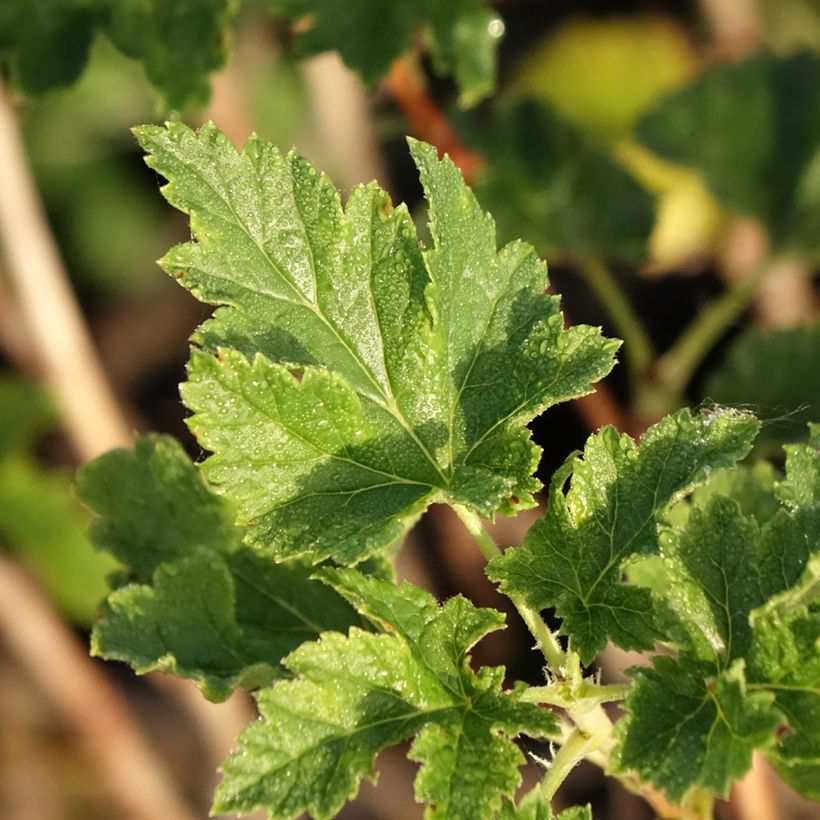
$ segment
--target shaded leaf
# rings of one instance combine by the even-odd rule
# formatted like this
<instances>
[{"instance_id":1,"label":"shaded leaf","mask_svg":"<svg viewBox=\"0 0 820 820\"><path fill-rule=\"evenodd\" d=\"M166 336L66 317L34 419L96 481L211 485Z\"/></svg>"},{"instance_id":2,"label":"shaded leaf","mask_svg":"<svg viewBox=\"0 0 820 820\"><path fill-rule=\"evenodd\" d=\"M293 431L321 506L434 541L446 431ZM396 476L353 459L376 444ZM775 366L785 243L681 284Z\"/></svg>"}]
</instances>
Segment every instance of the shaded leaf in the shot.
<instances>
[{"instance_id":1,"label":"shaded leaf","mask_svg":"<svg viewBox=\"0 0 820 820\"><path fill-rule=\"evenodd\" d=\"M639 139L663 157L698 169L717 197L731 208L761 219L770 230L776 249L795 249L815 258L818 253L816 226L820 217L820 188L817 184L817 164L820 160L820 110L816 104L820 90L820 57L807 52L780 59L764 52L737 64L714 66L686 87L665 97L638 125Z\"/></svg>"},{"instance_id":2,"label":"shaded leaf","mask_svg":"<svg viewBox=\"0 0 820 820\"><path fill-rule=\"evenodd\" d=\"M653 199L634 178L572 125L533 100L499 108L489 123L481 122L476 129L476 142L488 161L478 180L477 193L494 214L503 237L525 236L551 258L585 259L590 257L628 261L644 261L654 220Z\"/></svg>"},{"instance_id":3,"label":"shaded leaf","mask_svg":"<svg viewBox=\"0 0 820 820\"><path fill-rule=\"evenodd\" d=\"M765 421L761 433L761 440L779 443L795 441L805 433L807 422L820 418L820 380L805 377L815 369L820 357L820 322L809 326L766 333L754 327L747 330L733 343L723 361L710 377L703 390L704 396L721 404L749 407Z\"/></svg>"}]
</instances>

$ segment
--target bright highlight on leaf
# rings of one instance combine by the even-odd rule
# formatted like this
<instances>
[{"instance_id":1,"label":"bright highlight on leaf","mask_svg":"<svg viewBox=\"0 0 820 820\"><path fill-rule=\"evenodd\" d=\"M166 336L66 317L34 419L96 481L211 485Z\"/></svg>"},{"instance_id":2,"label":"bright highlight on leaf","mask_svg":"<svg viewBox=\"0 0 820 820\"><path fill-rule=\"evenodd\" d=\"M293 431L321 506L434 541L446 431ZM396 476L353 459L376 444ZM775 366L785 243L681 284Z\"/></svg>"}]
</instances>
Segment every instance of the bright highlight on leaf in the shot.
<instances>
[{"instance_id":1,"label":"bright highlight on leaf","mask_svg":"<svg viewBox=\"0 0 820 820\"><path fill-rule=\"evenodd\" d=\"M195 132L178 123L136 129L150 166L169 180L163 191L169 202L190 215L195 241L174 248L161 263L202 301L223 306L198 330L183 399L194 413L189 426L212 455L202 466L205 476L235 502L250 542L280 558L298 555L354 562L395 542L432 501L465 505L486 517L532 505L538 452L524 425L551 405L583 394L611 368L617 344L586 325L564 330L557 298L544 295L547 271L530 246L514 242L497 251L493 220L482 211L450 159L439 160L432 146L410 142L427 197L432 248L422 248L405 206L394 207L377 185L355 188L344 209L332 184L299 157L252 138L240 154L212 125Z\"/></svg>"}]
</instances>

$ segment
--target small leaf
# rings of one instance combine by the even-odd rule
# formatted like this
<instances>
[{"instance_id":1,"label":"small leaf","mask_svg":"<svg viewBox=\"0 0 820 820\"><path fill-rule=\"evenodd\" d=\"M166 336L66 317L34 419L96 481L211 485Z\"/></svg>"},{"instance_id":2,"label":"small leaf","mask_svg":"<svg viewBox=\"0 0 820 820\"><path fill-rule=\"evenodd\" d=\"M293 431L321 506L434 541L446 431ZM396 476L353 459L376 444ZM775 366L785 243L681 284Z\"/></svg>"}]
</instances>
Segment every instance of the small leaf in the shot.
<instances>
[{"instance_id":1,"label":"small leaf","mask_svg":"<svg viewBox=\"0 0 820 820\"><path fill-rule=\"evenodd\" d=\"M133 452L121 450L109 452L82 469L77 480L84 500L100 515L91 530L95 544L119 558L129 570L114 579L120 586L111 593L92 635L93 654L127 662L140 674L157 669L196 680L207 698L222 701L237 687L255 688L285 674L278 661L296 647L330 628L344 628L359 621L352 609L328 587L309 578L313 567L294 562L278 565L242 546L229 503L213 494L177 443L166 436L139 437Z\"/></svg>"},{"instance_id":2,"label":"small leaf","mask_svg":"<svg viewBox=\"0 0 820 820\"><path fill-rule=\"evenodd\" d=\"M521 548L511 549L489 565L489 574L507 594L523 595L534 609L554 606L563 621L561 631L570 636L571 646L588 664L610 639L625 649L649 649L659 635L653 603L647 590L622 582L622 570L627 559L658 553L658 524L671 502L706 479L710 471L729 466L748 452L759 426L750 414L721 410L693 417L686 409L657 423L642 436L640 447L629 437L607 427L588 439L583 456L570 461L552 480L547 514L532 527ZM561 489L571 471L573 479L568 493Z\"/></svg>"},{"instance_id":3,"label":"small leaf","mask_svg":"<svg viewBox=\"0 0 820 820\"><path fill-rule=\"evenodd\" d=\"M525 760L510 738L523 731L539 736L555 732L557 725L554 714L517 700L517 691L501 692L503 669L486 667L478 675L469 668L468 650L482 635L499 627L503 619L499 613L476 609L460 596L440 608L429 594L405 584L398 588L386 581L363 577L351 570L324 570L321 575L357 603L363 613L388 631L375 635L353 628L347 636L326 632L317 643L305 643L284 661L296 677L262 691L258 699L263 721L250 727L240 739L243 748L224 764L225 778L218 789L215 812L250 811L261 807L278 817L295 817L305 810L318 819L332 816L357 791L361 777L373 778L373 761L380 749L417 735L409 756L423 763L415 784L418 799L435 803L427 812L430 817L486 818L499 809L502 795L511 796L520 779L517 769Z\"/></svg>"},{"instance_id":4,"label":"small leaf","mask_svg":"<svg viewBox=\"0 0 820 820\"><path fill-rule=\"evenodd\" d=\"M241 154L211 125L196 133L175 122L164 128L147 126L137 131L151 166L170 180L163 190L170 202L189 214L196 241L172 249L162 265L203 301L224 305L193 337L206 351L194 353L182 397L194 413L189 423L203 446L215 454L202 465L207 477L238 504L238 519L255 545L281 558L308 554L314 562L330 557L350 564L395 542L433 500L466 505L487 517L532 505L538 452L524 425L552 404L583 394L610 369L617 345L586 325L565 330L556 298L545 296L546 270L529 246L514 242L497 252L492 218L483 213L453 164L422 143L410 144L430 205L431 250L422 249L405 206L395 208L375 185L354 189L344 210L332 185L295 154L283 156L271 146L252 138Z\"/></svg>"}]
</instances>

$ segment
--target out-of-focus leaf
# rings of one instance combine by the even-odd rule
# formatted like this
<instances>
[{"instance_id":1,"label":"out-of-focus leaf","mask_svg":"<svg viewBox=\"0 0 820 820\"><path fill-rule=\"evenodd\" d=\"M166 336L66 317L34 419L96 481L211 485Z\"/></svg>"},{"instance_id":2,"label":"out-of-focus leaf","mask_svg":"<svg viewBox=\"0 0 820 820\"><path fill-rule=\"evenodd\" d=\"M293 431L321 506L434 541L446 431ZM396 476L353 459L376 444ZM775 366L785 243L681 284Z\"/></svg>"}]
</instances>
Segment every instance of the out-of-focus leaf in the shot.
<instances>
[{"instance_id":1,"label":"out-of-focus leaf","mask_svg":"<svg viewBox=\"0 0 820 820\"><path fill-rule=\"evenodd\" d=\"M4 0L0 7L0 66L4 61L9 65L13 82L23 93L36 94L72 84L85 68L97 21L97 0Z\"/></svg>"},{"instance_id":2,"label":"out-of-focus leaf","mask_svg":"<svg viewBox=\"0 0 820 820\"><path fill-rule=\"evenodd\" d=\"M816 259L820 254L816 225L820 224L820 130L820 56L806 52L783 59L764 53L737 64L714 66L688 86L664 98L639 122L638 138L659 155L674 162L698 169L716 196L730 208L761 219L769 229L775 249L796 251Z\"/></svg>"},{"instance_id":3,"label":"out-of-focus leaf","mask_svg":"<svg viewBox=\"0 0 820 820\"><path fill-rule=\"evenodd\" d=\"M760 440L774 443L799 440L804 434L807 422L820 420L820 379L816 375L820 361L820 322L810 326L772 332L765 332L755 328L747 330L733 343L723 362L709 378L702 392L706 397L719 403L750 408L764 421Z\"/></svg>"},{"instance_id":4,"label":"out-of-focus leaf","mask_svg":"<svg viewBox=\"0 0 820 820\"><path fill-rule=\"evenodd\" d=\"M495 84L495 50L503 28L485 0L393 0L387 4L379 0L358 0L352 3L345 0L271 0L272 9L292 19L307 21L307 28L297 38L297 52L308 55L336 49L348 66L358 72L367 84L374 84L388 73L391 63L409 49L413 33L420 28L426 33L437 72L454 74L461 92L461 102L466 105L474 104L492 91Z\"/></svg>"},{"instance_id":5,"label":"out-of-focus leaf","mask_svg":"<svg viewBox=\"0 0 820 820\"><path fill-rule=\"evenodd\" d=\"M597 148L572 125L543 105L532 100L499 107L490 123L480 123L476 131L476 141L489 162L478 178L477 191L483 203L493 212L503 237L510 238L523 235L552 259L556 257L616 259L626 261L644 260L654 219L653 199L640 184L605 152Z\"/></svg>"},{"instance_id":6,"label":"out-of-focus leaf","mask_svg":"<svg viewBox=\"0 0 820 820\"><path fill-rule=\"evenodd\" d=\"M662 94L684 83L694 69L694 53L683 32L672 23L657 17L623 16L597 20L577 19L565 24L523 60L513 81L514 92L534 97L553 106L568 120L584 130L607 140L615 140L628 135L637 117Z\"/></svg>"},{"instance_id":7,"label":"out-of-focus leaf","mask_svg":"<svg viewBox=\"0 0 820 820\"><path fill-rule=\"evenodd\" d=\"M88 517L73 494L69 477L58 471L47 472L22 455L0 460L0 542L22 558L36 573L50 598L71 619L82 624L90 624L107 589L106 576L117 568L117 563L109 557L94 550L87 537Z\"/></svg>"},{"instance_id":8,"label":"out-of-focus leaf","mask_svg":"<svg viewBox=\"0 0 820 820\"><path fill-rule=\"evenodd\" d=\"M228 30L237 6L235 0L113 0L99 0L106 3L104 22L106 32L123 52L141 61L150 80L162 93L170 109L183 109L190 105L205 105L210 95L209 74L222 66L226 59Z\"/></svg>"}]
</instances>

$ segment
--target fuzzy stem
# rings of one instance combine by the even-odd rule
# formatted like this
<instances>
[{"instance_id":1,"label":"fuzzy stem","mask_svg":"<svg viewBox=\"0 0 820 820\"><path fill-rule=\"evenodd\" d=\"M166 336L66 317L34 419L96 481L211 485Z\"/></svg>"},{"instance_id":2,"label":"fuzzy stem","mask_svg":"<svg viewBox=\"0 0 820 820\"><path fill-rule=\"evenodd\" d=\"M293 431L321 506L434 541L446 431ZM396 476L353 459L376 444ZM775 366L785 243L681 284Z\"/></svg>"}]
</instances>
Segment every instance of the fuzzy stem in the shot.
<instances>
[{"instance_id":1,"label":"fuzzy stem","mask_svg":"<svg viewBox=\"0 0 820 820\"><path fill-rule=\"evenodd\" d=\"M510 599L519 613L527 627L535 639L551 670L555 675L560 675L567 664L567 656L561 647L557 637L546 625L540 615L519 596L509 595ZM461 506L455 506L455 511L470 533L487 561L501 556L501 551L484 527L479 516Z\"/></svg>"}]
</instances>

